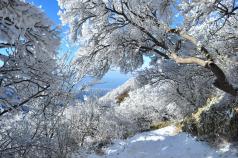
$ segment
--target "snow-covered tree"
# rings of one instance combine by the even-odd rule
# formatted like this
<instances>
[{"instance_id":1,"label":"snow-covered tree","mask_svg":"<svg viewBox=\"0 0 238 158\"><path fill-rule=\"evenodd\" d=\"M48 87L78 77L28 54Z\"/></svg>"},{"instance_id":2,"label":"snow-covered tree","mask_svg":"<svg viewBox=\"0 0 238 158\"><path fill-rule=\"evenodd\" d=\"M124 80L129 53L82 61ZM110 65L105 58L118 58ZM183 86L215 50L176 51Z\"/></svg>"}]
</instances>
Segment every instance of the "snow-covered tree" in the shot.
<instances>
[{"instance_id":1,"label":"snow-covered tree","mask_svg":"<svg viewBox=\"0 0 238 158\"><path fill-rule=\"evenodd\" d=\"M69 24L71 29L71 36L74 41L79 41L81 45L79 52L78 63L82 69L88 69L88 73L101 77L112 67L120 67L122 72L127 72L135 70L143 65L143 56L149 56L155 61L159 58L165 61L170 60L179 64L192 64L199 67L203 67L213 73L214 81L214 86L232 95L237 96L237 91L232 81L232 75L229 71L231 66L237 64L236 58L237 48L237 15L238 5L235 0L219 0L199 1L183 0L179 1L173 0L164 0L160 1L154 0L58 0L62 9L60 15L64 24ZM181 24L176 26L179 20L181 20Z\"/></svg>"},{"instance_id":2,"label":"snow-covered tree","mask_svg":"<svg viewBox=\"0 0 238 158\"><path fill-rule=\"evenodd\" d=\"M115 111L113 107L107 107L104 103L94 100L89 99L86 102L75 105L77 106L67 108L66 113L66 118L68 118L68 123L71 127L75 138L77 141L79 146L83 149L97 149L107 145L113 141L113 139L126 137L127 132L129 131L132 133L136 131L133 125L131 120L127 119Z\"/></svg>"},{"instance_id":3,"label":"snow-covered tree","mask_svg":"<svg viewBox=\"0 0 238 158\"><path fill-rule=\"evenodd\" d=\"M208 70L197 67L193 65L183 65L179 66L172 62L168 60L160 63L152 67L139 72L139 75L134 79L139 83L136 85L141 85L139 88L127 90L128 94L120 104L119 106L115 106L116 111L131 120L135 121L135 124L137 124L139 129L149 129L150 126L157 123L161 121L174 121L180 120L194 111L199 107L205 104L208 97L210 97L214 90L211 86L213 76ZM102 98L108 97L110 99L110 91L109 94ZM125 87L124 85L119 88ZM190 71L190 73L186 73Z\"/></svg>"},{"instance_id":4,"label":"snow-covered tree","mask_svg":"<svg viewBox=\"0 0 238 158\"><path fill-rule=\"evenodd\" d=\"M52 23L39 8L18 0L4 0L0 2L1 11L0 9L0 50L2 67L0 67L1 83L0 87L1 95L1 104L2 106L0 115L1 115L18 108L28 103L31 99L39 97L42 95L45 96L44 92L52 87L51 86L55 81L54 72L56 69L56 50L60 43L59 36L57 29L52 27Z\"/></svg>"},{"instance_id":5,"label":"snow-covered tree","mask_svg":"<svg viewBox=\"0 0 238 158\"><path fill-rule=\"evenodd\" d=\"M202 68L192 65L178 65L169 60L167 61L159 62L155 65L150 68L146 68L145 70L139 71L139 75L136 78L137 81L143 85L150 85L159 89L164 89L162 90L157 90L162 94L157 94L161 98L166 98L168 103L163 102L164 106L165 105L172 102L181 102L177 105L189 104L193 108L203 105L211 94L215 92L212 86L213 76L211 72L204 68ZM186 105L182 110L187 113ZM154 96L155 97L156 93ZM143 98L145 97L140 97Z\"/></svg>"},{"instance_id":6,"label":"snow-covered tree","mask_svg":"<svg viewBox=\"0 0 238 158\"><path fill-rule=\"evenodd\" d=\"M48 18L42 10L22 0L0 0L0 58L1 62L0 71L0 137L0 157L60 157L56 155L68 155L68 146L72 144L68 138L68 142L64 144L58 144L67 128L61 129L62 121L62 116L65 108L69 105L73 105L75 101L73 90L74 87L81 77L80 72L67 60L67 56L61 59L57 55L57 50L60 44L59 31Z\"/></svg>"}]
</instances>

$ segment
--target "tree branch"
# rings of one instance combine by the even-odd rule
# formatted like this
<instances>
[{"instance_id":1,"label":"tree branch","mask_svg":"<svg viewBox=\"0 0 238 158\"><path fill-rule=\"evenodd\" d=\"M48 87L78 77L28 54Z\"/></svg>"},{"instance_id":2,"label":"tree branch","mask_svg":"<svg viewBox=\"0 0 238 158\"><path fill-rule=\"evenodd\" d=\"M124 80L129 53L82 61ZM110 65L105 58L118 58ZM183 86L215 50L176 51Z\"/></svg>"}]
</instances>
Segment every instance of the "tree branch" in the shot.
<instances>
[{"instance_id":1,"label":"tree branch","mask_svg":"<svg viewBox=\"0 0 238 158\"><path fill-rule=\"evenodd\" d=\"M16 105L12 106L12 108L5 110L0 113L0 116L4 115L4 114L9 112L12 111L12 110L17 108L25 104L31 100L32 99L36 97L41 93L43 92L51 86L49 85L47 86L43 89L39 91L30 97L20 103Z\"/></svg>"},{"instance_id":2,"label":"tree branch","mask_svg":"<svg viewBox=\"0 0 238 158\"><path fill-rule=\"evenodd\" d=\"M199 58L193 57L180 57L175 53L171 53L170 58L174 60L176 63L181 64L194 64L202 66L208 69L213 73L216 78L215 83L214 81L214 86L221 90L230 94L234 96L238 96L237 88L236 90L229 82L226 77L224 73L213 61L209 61L203 60Z\"/></svg>"}]
</instances>

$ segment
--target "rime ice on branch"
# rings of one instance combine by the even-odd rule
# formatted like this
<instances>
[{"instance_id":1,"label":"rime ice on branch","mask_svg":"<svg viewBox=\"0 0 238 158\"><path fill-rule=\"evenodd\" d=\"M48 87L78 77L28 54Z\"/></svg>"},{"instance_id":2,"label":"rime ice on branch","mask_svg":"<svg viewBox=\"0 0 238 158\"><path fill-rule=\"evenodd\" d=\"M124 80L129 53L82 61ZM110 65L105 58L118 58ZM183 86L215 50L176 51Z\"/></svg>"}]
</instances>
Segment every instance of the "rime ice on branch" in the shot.
<instances>
[{"instance_id":1,"label":"rime ice on branch","mask_svg":"<svg viewBox=\"0 0 238 158\"><path fill-rule=\"evenodd\" d=\"M214 76L214 86L237 97L237 92L231 80L233 80L229 73L229 68L237 62L233 60L237 52L237 27L238 23L237 11L238 7L235 0L223 0L195 1L183 0L179 3L174 0L156 1L158 0L91 0L59 0L62 11L59 13L64 24L69 24L71 31L71 36L74 41L80 42L81 46L78 60L79 66L83 68L88 67L88 73L101 77L112 67L120 67L122 72L126 72L133 71L142 66L144 55L155 57L161 59L171 60L179 64L192 64L207 68ZM178 17L184 19L182 24L176 28L172 27Z\"/></svg>"}]
</instances>

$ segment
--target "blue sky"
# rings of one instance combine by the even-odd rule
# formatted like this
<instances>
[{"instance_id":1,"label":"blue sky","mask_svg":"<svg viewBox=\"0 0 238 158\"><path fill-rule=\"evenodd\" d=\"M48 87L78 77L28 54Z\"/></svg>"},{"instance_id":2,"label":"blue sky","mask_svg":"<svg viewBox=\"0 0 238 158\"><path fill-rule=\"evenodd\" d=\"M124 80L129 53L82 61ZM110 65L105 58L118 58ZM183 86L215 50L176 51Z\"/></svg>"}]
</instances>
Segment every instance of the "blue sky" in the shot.
<instances>
[{"instance_id":1,"label":"blue sky","mask_svg":"<svg viewBox=\"0 0 238 158\"><path fill-rule=\"evenodd\" d=\"M104 84L99 84L95 86L95 88L110 89L116 88L118 86L122 84L126 81L132 76L130 75L121 74L120 72L116 71L109 71L102 80L102 83ZM58 15L57 14L59 10L58 4L57 0L28 0L26 1L32 3L37 6L41 6L41 7L46 14L47 14L50 19L54 21L56 25L60 25L61 23L61 22ZM62 42L61 51L63 50L63 51L67 50L66 45L65 47L65 42ZM74 47L72 47L72 50L70 50L72 53L73 54L78 50Z\"/></svg>"},{"instance_id":2,"label":"blue sky","mask_svg":"<svg viewBox=\"0 0 238 158\"><path fill-rule=\"evenodd\" d=\"M42 10L43 9L50 19L52 19L55 23L56 24L60 24L60 20L58 15L57 14L59 9L57 0L28 0L26 1L32 3L37 6L41 6Z\"/></svg>"}]
</instances>

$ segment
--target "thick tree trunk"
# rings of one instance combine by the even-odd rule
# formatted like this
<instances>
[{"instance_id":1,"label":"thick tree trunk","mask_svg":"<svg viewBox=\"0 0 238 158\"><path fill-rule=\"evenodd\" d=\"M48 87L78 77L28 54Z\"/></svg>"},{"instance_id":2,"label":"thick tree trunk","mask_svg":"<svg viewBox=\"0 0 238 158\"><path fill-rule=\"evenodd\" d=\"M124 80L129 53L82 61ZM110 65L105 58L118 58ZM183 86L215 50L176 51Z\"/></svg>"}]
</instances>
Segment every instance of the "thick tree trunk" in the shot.
<instances>
[{"instance_id":1,"label":"thick tree trunk","mask_svg":"<svg viewBox=\"0 0 238 158\"><path fill-rule=\"evenodd\" d=\"M230 94L234 96L238 96L238 94L237 89L236 89L231 85L227 79L225 74L224 73L219 67L217 64L215 64L208 51L203 45L199 45L197 39L183 31L178 29L170 29L168 27L166 32L170 33L174 33L181 36L183 38L188 41L189 41L195 45L199 51L207 57L207 60L205 60L195 57L181 57L177 56L177 54L173 52L170 55L170 59L174 60L176 63L181 64L196 64L204 67L208 69L213 73L216 78L215 83L214 81L214 86L221 90ZM176 46L176 48L175 52L176 52L181 48Z\"/></svg>"},{"instance_id":2,"label":"thick tree trunk","mask_svg":"<svg viewBox=\"0 0 238 158\"><path fill-rule=\"evenodd\" d=\"M211 70L216 78L215 83L214 81L214 86L221 90L230 94L234 96L238 96L238 93L236 89L230 84L225 75L223 71L212 61L208 61L204 60L194 57L180 57L175 53L171 53L170 58L174 60L176 63L181 64L196 64L204 67L210 70Z\"/></svg>"}]
</instances>

